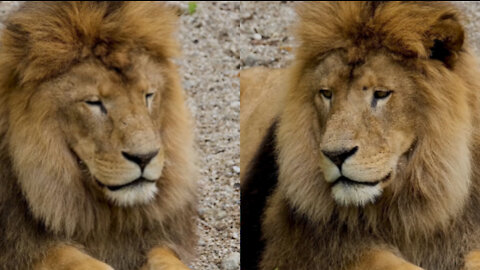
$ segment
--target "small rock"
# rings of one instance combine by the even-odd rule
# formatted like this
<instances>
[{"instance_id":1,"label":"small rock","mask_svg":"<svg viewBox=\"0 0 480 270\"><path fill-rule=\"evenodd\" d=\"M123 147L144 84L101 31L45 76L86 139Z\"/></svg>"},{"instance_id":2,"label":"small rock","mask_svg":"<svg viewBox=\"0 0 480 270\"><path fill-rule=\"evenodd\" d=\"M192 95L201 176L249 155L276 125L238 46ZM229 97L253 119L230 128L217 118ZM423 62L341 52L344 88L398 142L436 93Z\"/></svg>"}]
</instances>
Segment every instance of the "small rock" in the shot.
<instances>
[{"instance_id":1,"label":"small rock","mask_svg":"<svg viewBox=\"0 0 480 270\"><path fill-rule=\"evenodd\" d=\"M209 210L208 212L208 209L201 207L197 209L198 214L201 219L206 220L208 215L211 214Z\"/></svg>"},{"instance_id":2,"label":"small rock","mask_svg":"<svg viewBox=\"0 0 480 270\"><path fill-rule=\"evenodd\" d=\"M236 108L240 107L240 102L239 101L235 101L230 103L231 107Z\"/></svg>"},{"instance_id":3,"label":"small rock","mask_svg":"<svg viewBox=\"0 0 480 270\"><path fill-rule=\"evenodd\" d=\"M248 13L243 13L241 16L242 19L244 20L248 20L253 18L253 13L246 12Z\"/></svg>"},{"instance_id":4,"label":"small rock","mask_svg":"<svg viewBox=\"0 0 480 270\"><path fill-rule=\"evenodd\" d=\"M245 58L244 62L245 66L255 66L259 61L260 63L260 59L259 59L254 55L249 55Z\"/></svg>"},{"instance_id":5,"label":"small rock","mask_svg":"<svg viewBox=\"0 0 480 270\"><path fill-rule=\"evenodd\" d=\"M240 253L238 252L233 252L229 254L222 260L222 269L225 270L235 270L239 269L240 265Z\"/></svg>"},{"instance_id":6,"label":"small rock","mask_svg":"<svg viewBox=\"0 0 480 270\"><path fill-rule=\"evenodd\" d=\"M261 40L262 39L262 35L261 35L257 33L256 32L253 36L253 39L256 40Z\"/></svg>"},{"instance_id":7,"label":"small rock","mask_svg":"<svg viewBox=\"0 0 480 270\"><path fill-rule=\"evenodd\" d=\"M219 211L216 211L215 215L215 219L217 220L221 220L225 218L227 215L227 213L226 212L222 210L217 210Z\"/></svg>"},{"instance_id":8,"label":"small rock","mask_svg":"<svg viewBox=\"0 0 480 270\"><path fill-rule=\"evenodd\" d=\"M217 231L225 231L223 230L227 229L227 225L223 223L216 223L218 224L214 224L216 225L214 226Z\"/></svg>"},{"instance_id":9,"label":"small rock","mask_svg":"<svg viewBox=\"0 0 480 270\"><path fill-rule=\"evenodd\" d=\"M233 171L238 174L239 172L240 174L240 167L236 166L233 166Z\"/></svg>"}]
</instances>

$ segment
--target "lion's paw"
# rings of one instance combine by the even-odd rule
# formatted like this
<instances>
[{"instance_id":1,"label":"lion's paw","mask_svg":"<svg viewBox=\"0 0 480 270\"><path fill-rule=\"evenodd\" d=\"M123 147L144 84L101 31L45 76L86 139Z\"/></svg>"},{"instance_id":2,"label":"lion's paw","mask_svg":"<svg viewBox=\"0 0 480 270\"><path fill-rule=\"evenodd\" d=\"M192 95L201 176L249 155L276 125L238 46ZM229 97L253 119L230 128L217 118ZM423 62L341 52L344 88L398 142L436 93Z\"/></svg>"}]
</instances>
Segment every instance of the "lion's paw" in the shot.
<instances>
[{"instance_id":1,"label":"lion's paw","mask_svg":"<svg viewBox=\"0 0 480 270\"><path fill-rule=\"evenodd\" d=\"M403 270L423 270L423 268L417 266L409 263L404 263L406 264L403 264L399 266L394 268L394 269Z\"/></svg>"},{"instance_id":2,"label":"lion's paw","mask_svg":"<svg viewBox=\"0 0 480 270\"><path fill-rule=\"evenodd\" d=\"M173 251L168 248L164 247L158 247L151 250L148 255L148 260L147 264L142 267L141 270L191 270L186 265L181 262Z\"/></svg>"},{"instance_id":3,"label":"lion's paw","mask_svg":"<svg viewBox=\"0 0 480 270\"><path fill-rule=\"evenodd\" d=\"M379 249L381 250L374 250L365 254L365 255L357 265L351 270L423 270L423 268L417 266L409 262L389 251Z\"/></svg>"},{"instance_id":4,"label":"lion's paw","mask_svg":"<svg viewBox=\"0 0 480 270\"><path fill-rule=\"evenodd\" d=\"M68 269L75 270L114 270L114 268L105 263L102 262L94 259L90 259L86 260L79 262L75 265Z\"/></svg>"}]
</instances>

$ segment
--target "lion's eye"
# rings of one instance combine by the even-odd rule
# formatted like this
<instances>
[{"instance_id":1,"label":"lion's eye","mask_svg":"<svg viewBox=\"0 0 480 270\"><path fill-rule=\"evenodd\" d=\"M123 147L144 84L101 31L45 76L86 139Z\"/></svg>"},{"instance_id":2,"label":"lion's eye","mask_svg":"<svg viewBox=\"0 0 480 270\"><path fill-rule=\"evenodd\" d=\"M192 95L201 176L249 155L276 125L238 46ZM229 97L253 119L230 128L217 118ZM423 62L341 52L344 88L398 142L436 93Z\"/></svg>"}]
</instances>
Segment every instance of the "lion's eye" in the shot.
<instances>
[{"instance_id":1,"label":"lion's eye","mask_svg":"<svg viewBox=\"0 0 480 270\"><path fill-rule=\"evenodd\" d=\"M332 97L332 91L326 89L322 89L319 91L322 96L327 99L331 99Z\"/></svg>"},{"instance_id":2,"label":"lion's eye","mask_svg":"<svg viewBox=\"0 0 480 270\"><path fill-rule=\"evenodd\" d=\"M86 103L86 104L93 107L97 107L100 108L101 112L105 114L107 113L106 109L102 102L103 101L97 100L88 100L84 102Z\"/></svg>"},{"instance_id":3,"label":"lion's eye","mask_svg":"<svg viewBox=\"0 0 480 270\"><path fill-rule=\"evenodd\" d=\"M384 91L378 90L374 92L374 98L377 99L384 99L388 97L392 94L393 91Z\"/></svg>"}]
</instances>

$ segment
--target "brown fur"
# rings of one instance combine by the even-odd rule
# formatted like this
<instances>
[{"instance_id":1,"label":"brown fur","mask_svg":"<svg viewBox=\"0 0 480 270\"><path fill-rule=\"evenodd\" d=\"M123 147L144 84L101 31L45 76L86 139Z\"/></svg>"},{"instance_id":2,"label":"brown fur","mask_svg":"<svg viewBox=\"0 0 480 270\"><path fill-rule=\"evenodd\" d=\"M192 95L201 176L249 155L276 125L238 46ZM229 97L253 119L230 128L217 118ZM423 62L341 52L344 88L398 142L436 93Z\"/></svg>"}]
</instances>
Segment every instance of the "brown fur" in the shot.
<instances>
[{"instance_id":1,"label":"brown fur","mask_svg":"<svg viewBox=\"0 0 480 270\"><path fill-rule=\"evenodd\" d=\"M388 263L385 269L397 269L395 265L403 259L407 262L405 270L415 266L427 269L461 269L465 264L470 265L476 256L465 257L471 252L480 249L480 178L478 167L480 151L478 77L477 65L464 40L464 34L457 11L448 3L400 2L375 3L359 2L337 2L333 3L306 3L298 6L299 22L296 34L300 42L295 62L288 72L288 82L276 134L279 171L278 185L264 213L264 234L266 245L260 269L372 269L360 264L367 259L380 265L384 257ZM363 143L355 156L371 151L363 157L366 163L377 164L368 158L378 153L391 153L393 145L402 151L391 178L381 185L384 193L373 202L361 206L337 204L332 197L331 186L324 179L322 148L353 141L349 136L351 130L356 136L354 141ZM362 99L349 103L344 97L362 96L373 92L368 88L362 91L362 86L379 86L393 87L394 92L381 115L373 117L368 110L361 108ZM319 91L324 85L332 86L333 95L331 113L319 100ZM275 87L266 84L255 87L273 92ZM376 250L389 256L371 255ZM248 105L242 103L242 111ZM399 146L401 140L407 144Z\"/></svg>"},{"instance_id":2,"label":"brown fur","mask_svg":"<svg viewBox=\"0 0 480 270\"><path fill-rule=\"evenodd\" d=\"M0 240L0 269L30 269L43 259L50 260L52 252L60 245L80 251L117 269L138 269L147 262L147 253L154 247L169 247L183 260L191 259L196 240L194 216L195 212L196 171L191 122L175 64L170 59L177 54L177 45L172 36L176 23L176 15L162 3L68 2L27 3L6 21L0 54ZM156 182L157 193L151 200L126 206L106 198L106 189L95 182L94 176L110 185L120 184L121 170L132 168L133 164L122 157L121 151L145 151L154 148L160 150L154 162L162 171ZM94 113L95 108L85 103L92 96L97 96L104 100L108 113ZM145 107L145 91L151 89L155 95Z\"/></svg>"}]
</instances>

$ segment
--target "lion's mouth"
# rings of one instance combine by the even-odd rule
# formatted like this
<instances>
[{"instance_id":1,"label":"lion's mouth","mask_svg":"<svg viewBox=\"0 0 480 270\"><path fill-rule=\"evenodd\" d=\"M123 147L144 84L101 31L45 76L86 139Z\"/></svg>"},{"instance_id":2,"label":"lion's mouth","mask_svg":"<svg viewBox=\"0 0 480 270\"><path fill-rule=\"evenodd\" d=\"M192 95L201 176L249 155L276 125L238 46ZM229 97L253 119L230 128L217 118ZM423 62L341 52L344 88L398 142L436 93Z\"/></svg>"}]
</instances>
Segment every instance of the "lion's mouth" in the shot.
<instances>
[{"instance_id":1,"label":"lion's mouth","mask_svg":"<svg viewBox=\"0 0 480 270\"><path fill-rule=\"evenodd\" d=\"M140 185L144 183L153 183L157 182L155 180L151 180L141 177L128 183L119 185L107 185L103 183L97 179L95 179L98 185L102 187L103 188L104 187L110 190L111 191L117 191L121 189L129 187L134 186Z\"/></svg>"},{"instance_id":2,"label":"lion's mouth","mask_svg":"<svg viewBox=\"0 0 480 270\"><path fill-rule=\"evenodd\" d=\"M385 182L389 180L391 176L391 173L388 174L388 175L381 179L377 181L370 182L360 181L353 180L348 178L344 176L339 177L339 178L332 183L332 187L340 183L344 184L345 185L357 185L374 186L378 185L380 183Z\"/></svg>"}]
</instances>

